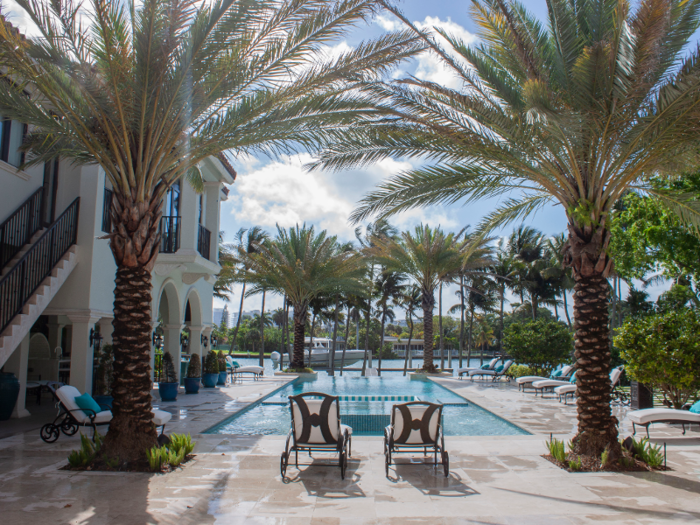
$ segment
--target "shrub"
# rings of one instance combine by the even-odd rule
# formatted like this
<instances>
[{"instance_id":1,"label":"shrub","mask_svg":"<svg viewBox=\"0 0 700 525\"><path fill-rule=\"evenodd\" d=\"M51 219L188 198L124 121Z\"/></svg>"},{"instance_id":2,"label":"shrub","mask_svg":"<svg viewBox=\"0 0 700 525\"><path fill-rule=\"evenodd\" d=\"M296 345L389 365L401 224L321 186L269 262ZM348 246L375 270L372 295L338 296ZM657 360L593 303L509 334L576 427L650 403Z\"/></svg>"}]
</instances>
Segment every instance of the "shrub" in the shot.
<instances>
[{"instance_id":1,"label":"shrub","mask_svg":"<svg viewBox=\"0 0 700 525\"><path fill-rule=\"evenodd\" d=\"M175 467L179 466L186 457L192 452L194 445L189 434L185 435L172 434L170 437L170 443L161 447L155 446L147 451L147 457L150 469L155 472L161 472L165 466Z\"/></svg>"},{"instance_id":2,"label":"shrub","mask_svg":"<svg viewBox=\"0 0 700 525\"><path fill-rule=\"evenodd\" d=\"M562 463L566 463L566 457L565 444L563 440L559 440L555 438L550 441L546 443L548 449L550 454L558 461Z\"/></svg>"},{"instance_id":3,"label":"shrub","mask_svg":"<svg viewBox=\"0 0 700 525\"><path fill-rule=\"evenodd\" d=\"M163 379L162 377L164 383L177 383L177 377L173 361L172 355L168 352L164 352L163 357Z\"/></svg>"},{"instance_id":4,"label":"shrub","mask_svg":"<svg viewBox=\"0 0 700 525\"><path fill-rule=\"evenodd\" d=\"M220 351L217 355L218 364L219 370L219 372L226 371L226 360L224 354Z\"/></svg>"},{"instance_id":5,"label":"shrub","mask_svg":"<svg viewBox=\"0 0 700 525\"><path fill-rule=\"evenodd\" d=\"M529 366L523 365L512 365L509 369L508 373L514 378L517 378L526 376L533 375L533 371L531 370Z\"/></svg>"},{"instance_id":6,"label":"shrub","mask_svg":"<svg viewBox=\"0 0 700 525\"><path fill-rule=\"evenodd\" d=\"M700 376L697 372L700 368L700 316L696 310L673 311L630 320L623 325L614 339L615 345L620 348L622 357L627 361L626 370L630 378L662 391L673 404L674 408L679 409L700 389Z\"/></svg>"},{"instance_id":7,"label":"shrub","mask_svg":"<svg viewBox=\"0 0 700 525\"><path fill-rule=\"evenodd\" d=\"M85 467L91 463L101 447L102 442L102 438L100 434L96 432L94 445L91 440L82 434L80 435L81 441L81 448L70 453L68 460L71 467L76 468Z\"/></svg>"},{"instance_id":8,"label":"shrub","mask_svg":"<svg viewBox=\"0 0 700 525\"><path fill-rule=\"evenodd\" d=\"M214 373L219 374L219 365L216 351L211 350L207 355L205 363L205 373Z\"/></svg>"},{"instance_id":9,"label":"shrub","mask_svg":"<svg viewBox=\"0 0 700 525\"><path fill-rule=\"evenodd\" d=\"M113 346L109 344L102 345L102 347L98 355L95 356L99 363L97 368L95 371L94 385L95 395L110 395L113 381L113 364L114 360L113 351Z\"/></svg>"},{"instance_id":10,"label":"shrub","mask_svg":"<svg viewBox=\"0 0 700 525\"><path fill-rule=\"evenodd\" d=\"M557 366L570 360L573 347L573 337L567 326L563 323L556 321L544 319L540 319L524 323L515 323L504 330L503 345L508 354L517 362L528 366L531 372L537 375L546 375Z\"/></svg>"},{"instance_id":11,"label":"shrub","mask_svg":"<svg viewBox=\"0 0 700 525\"><path fill-rule=\"evenodd\" d=\"M187 378L201 378L201 361L200 356L196 353L191 354L191 355L187 370Z\"/></svg>"}]
</instances>

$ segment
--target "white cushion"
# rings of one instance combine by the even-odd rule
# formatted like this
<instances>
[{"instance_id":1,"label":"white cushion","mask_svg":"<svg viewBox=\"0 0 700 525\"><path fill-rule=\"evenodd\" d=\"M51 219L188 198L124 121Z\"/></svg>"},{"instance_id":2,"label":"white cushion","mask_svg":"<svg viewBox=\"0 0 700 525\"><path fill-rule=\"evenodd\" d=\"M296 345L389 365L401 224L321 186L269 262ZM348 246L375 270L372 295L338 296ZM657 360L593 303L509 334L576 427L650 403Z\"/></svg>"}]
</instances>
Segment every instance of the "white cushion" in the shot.
<instances>
[{"instance_id":1,"label":"white cushion","mask_svg":"<svg viewBox=\"0 0 700 525\"><path fill-rule=\"evenodd\" d=\"M575 392L577 388L575 384L566 384L568 385L564 385L554 388L554 392L559 395L562 395Z\"/></svg>"},{"instance_id":2,"label":"white cushion","mask_svg":"<svg viewBox=\"0 0 700 525\"><path fill-rule=\"evenodd\" d=\"M155 426L160 426L164 425L171 420L172 414L166 411L158 409L153 409L152 411L154 415L153 418Z\"/></svg>"},{"instance_id":3,"label":"white cushion","mask_svg":"<svg viewBox=\"0 0 700 525\"><path fill-rule=\"evenodd\" d=\"M110 422L113 416L113 415L111 411L107 410L106 411L102 411L97 414L94 421L96 424ZM90 423L90 421L88 417L86 422L85 420L85 423Z\"/></svg>"},{"instance_id":4,"label":"white cushion","mask_svg":"<svg viewBox=\"0 0 700 525\"><path fill-rule=\"evenodd\" d=\"M482 375L494 375L497 373L493 370L476 369L478 370L473 370L469 372L469 376Z\"/></svg>"},{"instance_id":5,"label":"white cushion","mask_svg":"<svg viewBox=\"0 0 700 525\"><path fill-rule=\"evenodd\" d=\"M532 386L537 389L554 387L572 384L574 384L569 381L553 380L549 379L545 380L533 382Z\"/></svg>"},{"instance_id":6,"label":"white cushion","mask_svg":"<svg viewBox=\"0 0 700 525\"><path fill-rule=\"evenodd\" d=\"M667 421L671 420L682 421L693 423L700 423L700 414L696 414L689 411L666 408L652 408L633 411L627 414L630 420L636 424L644 425L653 422Z\"/></svg>"},{"instance_id":7,"label":"white cushion","mask_svg":"<svg viewBox=\"0 0 700 525\"><path fill-rule=\"evenodd\" d=\"M521 376L523 377L516 378L516 383L519 384L524 384L531 383L537 381L541 381L549 379L544 377L538 376Z\"/></svg>"},{"instance_id":8,"label":"white cushion","mask_svg":"<svg viewBox=\"0 0 700 525\"><path fill-rule=\"evenodd\" d=\"M337 403L333 402L330 407L328 414L328 425L332 436L334 440L338 439L339 426L338 422L339 418L337 407ZM292 406L295 438L299 443L303 430L303 421L301 411L297 402L292 401ZM315 444L325 444L327 442L323 436L320 426L312 426L308 440L304 443ZM309 411L309 415L320 414L323 399L316 399L304 398Z\"/></svg>"},{"instance_id":9,"label":"white cushion","mask_svg":"<svg viewBox=\"0 0 700 525\"><path fill-rule=\"evenodd\" d=\"M621 376L622 372L622 368L615 368L611 371L610 375L611 385L614 387L618 382Z\"/></svg>"},{"instance_id":10,"label":"white cushion","mask_svg":"<svg viewBox=\"0 0 700 525\"><path fill-rule=\"evenodd\" d=\"M347 425L341 424L340 427L341 434L345 434L346 430L349 435L352 435L352 429L351 427Z\"/></svg>"},{"instance_id":11,"label":"white cushion","mask_svg":"<svg viewBox=\"0 0 700 525\"><path fill-rule=\"evenodd\" d=\"M264 369L262 367L254 365L249 365L251 366L244 366L240 367L235 371L238 373L245 372L249 372L257 374L262 374Z\"/></svg>"},{"instance_id":12,"label":"white cushion","mask_svg":"<svg viewBox=\"0 0 700 525\"><path fill-rule=\"evenodd\" d=\"M396 404L393 406L394 416L393 438L397 439L401 436L404 426L404 420L403 415ZM435 410L431 417L428 428L430 437L433 442L437 439L437 432L439 420L439 410ZM411 414L412 420L422 420L423 415L429 406L421 405L409 405L408 408ZM412 429L405 444L421 444L423 441L420 430Z\"/></svg>"}]
</instances>

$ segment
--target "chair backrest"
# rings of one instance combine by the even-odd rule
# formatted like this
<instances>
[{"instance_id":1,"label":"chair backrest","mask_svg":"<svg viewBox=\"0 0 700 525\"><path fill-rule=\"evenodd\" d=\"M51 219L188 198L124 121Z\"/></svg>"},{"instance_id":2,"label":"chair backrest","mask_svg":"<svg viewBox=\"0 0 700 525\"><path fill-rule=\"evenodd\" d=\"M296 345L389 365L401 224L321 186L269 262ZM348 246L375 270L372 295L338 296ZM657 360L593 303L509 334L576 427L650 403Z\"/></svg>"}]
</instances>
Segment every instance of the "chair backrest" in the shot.
<instances>
[{"instance_id":1,"label":"chair backrest","mask_svg":"<svg viewBox=\"0 0 700 525\"><path fill-rule=\"evenodd\" d=\"M501 375L505 374L513 363L513 360L507 360L504 364L502 371L498 374Z\"/></svg>"},{"instance_id":2,"label":"chair backrest","mask_svg":"<svg viewBox=\"0 0 700 525\"><path fill-rule=\"evenodd\" d=\"M573 367L572 365L566 365L562 368L562 372L560 377L566 377L570 376L572 371Z\"/></svg>"},{"instance_id":3,"label":"chair backrest","mask_svg":"<svg viewBox=\"0 0 700 525\"><path fill-rule=\"evenodd\" d=\"M69 385L65 385L56 390L56 395L65 409L71 411L71 415L80 422L83 422L88 417L86 413L82 411L75 402L75 398L81 395L78 389Z\"/></svg>"},{"instance_id":4,"label":"chair backrest","mask_svg":"<svg viewBox=\"0 0 700 525\"><path fill-rule=\"evenodd\" d=\"M225 358L227 365L232 368L234 367L233 360L233 358L232 357L227 355Z\"/></svg>"},{"instance_id":5,"label":"chair backrest","mask_svg":"<svg viewBox=\"0 0 700 525\"><path fill-rule=\"evenodd\" d=\"M434 444L438 437L443 405L421 401L415 401L406 403L393 405L391 417L392 429L392 438L394 443L411 445Z\"/></svg>"},{"instance_id":6,"label":"chair backrest","mask_svg":"<svg viewBox=\"0 0 700 525\"><path fill-rule=\"evenodd\" d=\"M488 364L488 369L493 370L495 367L500 358L493 358Z\"/></svg>"},{"instance_id":7,"label":"chair backrest","mask_svg":"<svg viewBox=\"0 0 700 525\"><path fill-rule=\"evenodd\" d=\"M340 422L338 397L316 392L307 392L293 396L289 396L292 421L292 426L295 443L300 444L337 444L340 436Z\"/></svg>"},{"instance_id":8,"label":"chair backrest","mask_svg":"<svg viewBox=\"0 0 700 525\"><path fill-rule=\"evenodd\" d=\"M623 367L617 367L612 370L610 374L611 387L615 387L619 381L623 371Z\"/></svg>"}]
</instances>

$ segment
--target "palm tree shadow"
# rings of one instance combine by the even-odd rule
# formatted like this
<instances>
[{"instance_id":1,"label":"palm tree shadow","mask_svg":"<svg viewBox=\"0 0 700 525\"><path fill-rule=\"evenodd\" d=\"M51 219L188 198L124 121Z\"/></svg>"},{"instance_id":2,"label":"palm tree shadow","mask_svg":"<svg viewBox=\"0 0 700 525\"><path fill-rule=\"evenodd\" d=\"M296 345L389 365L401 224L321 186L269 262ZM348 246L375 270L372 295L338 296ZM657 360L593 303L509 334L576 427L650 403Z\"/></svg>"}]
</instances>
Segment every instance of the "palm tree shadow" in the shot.
<instances>
[{"instance_id":1,"label":"palm tree shadow","mask_svg":"<svg viewBox=\"0 0 700 525\"><path fill-rule=\"evenodd\" d=\"M408 463L404 460L399 459L390 466L388 480L393 483L407 482L426 496L459 497L478 495L479 492L464 483L460 476L454 472L450 471L448 477L444 476L442 465L433 466L432 461L428 463Z\"/></svg>"},{"instance_id":2,"label":"palm tree shadow","mask_svg":"<svg viewBox=\"0 0 700 525\"><path fill-rule=\"evenodd\" d=\"M362 460L349 458L344 481L340 475L340 470L335 461L330 462L328 458L314 458L312 463L300 463L298 471L291 462L284 483L301 483L306 490L308 495L320 498L336 499L363 498L367 496L359 485L363 475L356 473ZM290 470L295 474L290 477Z\"/></svg>"}]
</instances>

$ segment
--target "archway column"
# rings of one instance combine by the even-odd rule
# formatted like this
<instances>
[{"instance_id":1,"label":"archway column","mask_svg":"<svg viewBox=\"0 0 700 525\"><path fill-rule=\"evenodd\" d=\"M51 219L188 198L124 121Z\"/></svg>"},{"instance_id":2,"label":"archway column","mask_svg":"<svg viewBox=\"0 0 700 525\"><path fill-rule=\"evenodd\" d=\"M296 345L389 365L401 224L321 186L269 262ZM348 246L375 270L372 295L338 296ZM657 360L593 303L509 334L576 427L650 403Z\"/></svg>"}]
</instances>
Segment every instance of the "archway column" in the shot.
<instances>
[{"instance_id":1,"label":"archway column","mask_svg":"<svg viewBox=\"0 0 700 525\"><path fill-rule=\"evenodd\" d=\"M201 337L203 333L204 327L202 326L195 326L191 325L188 327L190 332L189 343L189 354L197 353L201 358L202 352Z\"/></svg>"},{"instance_id":2,"label":"archway column","mask_svg":"<svg viewBox=\"0 0 700 525\"><path fill-rule=\"evenodd\" d=\"M180 380L181 354L180 336L183 326L182 324L169 324L163 325L164 333L164 338L163 351L170 353L173 359L173 362L178 380Z\"/></svg>"},{"instance_id":3,"label":"archway column","mask_svg":"<svg viewBox=\"0 0 700 525\"><path fill-rule=\"evenodd\" d=\"M15 350L6 361L4 367L5 372L14 373L20 384L20 388L19 395L11 416L13 418L21 418L31 416L30 412L25 408L26 398L26 388L28 365L29 343L31 334L27 334L22 340Z\"/></svg>"},{"instance_id":4,"label":"archway column","mask_svg":"<svg viewBox=\"0 0 700 525\"><path fill-rule=\"evenodd\" d=\"M107 344L111 345L113 343L112 336L113 331L113 327L112 323L113 319L109 317L103 317L98 322L100 330L100 334L103 338L102 341L102 345Z\"/></svg>"},{"instance_id":5,"label":"archway column","mask_svg":"<svg viewBox=\"0 0 700 525\"><path fill-rule=\"evenodd\" d=\"M93 372L94 360L94 350L89 341L90 330L101 318L90 314L73 314L68 316L72 324L71 356L70 373L70 384L75 387L82 393L92 393Z\"/></svg>"}]
</instances>

